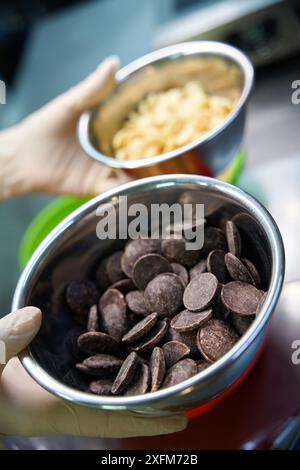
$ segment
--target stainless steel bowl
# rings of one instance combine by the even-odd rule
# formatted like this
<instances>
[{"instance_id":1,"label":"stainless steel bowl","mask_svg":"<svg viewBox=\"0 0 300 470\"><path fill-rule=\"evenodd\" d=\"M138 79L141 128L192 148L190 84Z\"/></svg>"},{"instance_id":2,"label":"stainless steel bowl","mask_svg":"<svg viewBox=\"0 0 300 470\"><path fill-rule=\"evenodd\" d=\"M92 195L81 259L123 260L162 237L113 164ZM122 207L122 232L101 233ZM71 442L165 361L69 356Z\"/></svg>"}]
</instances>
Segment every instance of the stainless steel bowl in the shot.
<instances>
[{"instance_id":1,"label":"stainless steel bowl","mask_svg":"<svg viewBox=\"0 0 300 470\"><path fill-rule=\"evenodd\" d=\"M20 357L25 368L37 382L51 392L67 400L92 407L117 410L126 409L145 414L158 415L191 408L199 405L211 399L229 387L244 373L252 362L265 337L267 327L279 296L282 287L284 272L284 250L280 234L274 221L268 212L253 198L238 188L214 179L192 175L169 175L150 178L127 184L95 198L73 213L54 229L36 251L22 273L15 292L12 306L14 310L30 304L38 304L43 310L43 323L41 331L31 345ZM131 397L102 397L76 390L65 385L56 378L51 368L51 362L45 351L62 354L66 332L70 326L70 316L57 300L63 296L66 283L72 279L84 278L99 257L104 256L117 242L99 240L96 236L96 226L99 220L95 212L100 203L113 202L117 208L118 196L128 196L128 206L137 202L146 204L166 202L173 203L181 199L205 203L206 217L213 217L212 207L226 217L234 217L243 235L247 239L248 255L257 263L263 278L263 283L268 292L266 299L257 317L247 332L227 354L207 369L188 380L175 386L152 393ZM51 295L55 295L50 309L49 303Z\"/></svg>"},{"instance_id":2,"label":"stainless steel bowl","mask_svg":"<svg viewBox=\"0 0 300 470\"><path fill-rule=\"evenodd\" d=\"M202 174L208 169L209 176L217 176L224 172L235 157L241 146L244 128L246 106L253 83L254 74L252 65L245 55L235 48L219 42L195 41L167 47L148 54L123 68L117 74L117 86L109 98L98 107L83 114L80 118L78 126L78 139L84 151L96 161L113 168L120 168L128 171L136 177L154 176L159 174L182 173ZM185 146L170 152L144 159L125 161L114 158L111 143L113 137L128 115L137 105L145 95L151 91L158 91L185 84L191 80L200 80L206 92L227 95L231 93L233 87L238 86L241 90L239 99L234 109L222 123L202 137ZM226 69L231 66L231 73ZM95 131L97 126L97 138Z\"/></svg>"}]
</instances>

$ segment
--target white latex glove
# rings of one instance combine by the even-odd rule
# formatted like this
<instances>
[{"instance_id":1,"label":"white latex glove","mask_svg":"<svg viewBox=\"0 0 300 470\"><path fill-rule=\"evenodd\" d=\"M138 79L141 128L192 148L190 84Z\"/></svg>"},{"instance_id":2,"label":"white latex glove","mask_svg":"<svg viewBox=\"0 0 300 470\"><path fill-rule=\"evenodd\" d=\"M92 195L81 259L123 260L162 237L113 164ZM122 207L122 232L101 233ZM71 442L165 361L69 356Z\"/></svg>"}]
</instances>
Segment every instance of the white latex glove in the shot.
<instances>
[{"instance_id":1,"label":"white latex glove","mask_svg":"<svg viewBox=\"0 0 300 470\"><path fill-rule=\"evenodd\" d=\"M127 412L103 411L71 404L52 395L39 386L26 372L17 358L13 357L26 347L38 332L41 322L41 311L34 307L27 307L10 314L0 320L0 339L6 346L7 359L11 359L6 366L0 366L0 434L5 435L33 436L54 435L76 435L106 437L119 437L148 436L176 432L182 430L186 425L186 418L182 415L160 418L140 417Z\"/></svg>"},{"instance_id":2,"label":"white latex glove","mask_svg":"<svg viewBox=\"0 0 300 470\"><path fill-rule=\"evenodd\" d=\"M117 172L99 164L88 157L81 149L77 141L76 132L77 121L81 113L100 103L111 91L115 84L115 74L118 67L118 59L111 57L105 60L89 77L25 119L18 125L0 132L0 200L35 192L56 194L94 195L127 181L128 177L121 171Z\"/></svg>"}]
</instances>

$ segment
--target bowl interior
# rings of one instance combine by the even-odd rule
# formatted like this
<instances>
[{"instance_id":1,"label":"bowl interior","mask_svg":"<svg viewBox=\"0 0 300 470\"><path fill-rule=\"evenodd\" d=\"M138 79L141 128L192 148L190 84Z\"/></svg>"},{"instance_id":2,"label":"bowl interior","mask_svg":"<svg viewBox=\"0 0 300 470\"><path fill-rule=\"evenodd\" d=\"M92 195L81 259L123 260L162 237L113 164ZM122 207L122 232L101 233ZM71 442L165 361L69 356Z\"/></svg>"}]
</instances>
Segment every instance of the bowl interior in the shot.
<instances>
[{"instance_id":1,"label":"bowl interior","mask_svg":"<svg viewBox=\"0 0 300 470\"><path fill-rule=\"evenodd\" d=\"M38 364L54 378L61 381L69 369L73 359L65 340L68 331L75 324L65 301L65 289L68 282L75 279L89 278L94 281L96 267L101 259L125 243L125 240L99 240L96 235L96 228L100 218L95 214L99 203L95 200L80 210L59 229L45 248L43 255L38 258L27 282L28 284L24 292L23 305L34 304L43 310L43 321L41 330L31 346L31 354ZM172 203L180 201L182 203L203 203L207 225L223 227L226 219L234 219L240 230L243 242L242 256L254 261L262 276L262 289L267 291L272 273L272 254L267 235L257 216L251 209L251 205L247 207L230 194L212 187L205 182L200 186L194 183L180 182L180 177L175 184L174 179L165 180L157 179L155 183L140 185L137 190L135 186L120 191L119 195L127 195L128 207L136 203L144 203L150 209L150 204ZM115 194L100 202L105 203L110 202L114 204L118 215L118 200ZM217 183L223 187L232 188L224 183ZM93 396L95 401L102 397ZM214 180L202 178L206 181Z\"/></svg>"},{"instance_id":2,"label":"bowl interior","mask_svg":"<svg viewBox=\"0 0 300 470\"><path fill-rule=\"evenodd\" d=\"M99 107L93 111L89 126L89 137L94 147L107 156L113 156L112 139L130 113L136 109L138 104L148 93L161 91L176 87L180 87L193 80L200 81L206 93L220 96L231 97L235 99L239 98L244 85L245 78L240 66L233 59L222 57L221 55L201 52L188 55L178 52L150 62L129 73L125 78L121 79L113 94Z\"/></svg>"}]
</instances>

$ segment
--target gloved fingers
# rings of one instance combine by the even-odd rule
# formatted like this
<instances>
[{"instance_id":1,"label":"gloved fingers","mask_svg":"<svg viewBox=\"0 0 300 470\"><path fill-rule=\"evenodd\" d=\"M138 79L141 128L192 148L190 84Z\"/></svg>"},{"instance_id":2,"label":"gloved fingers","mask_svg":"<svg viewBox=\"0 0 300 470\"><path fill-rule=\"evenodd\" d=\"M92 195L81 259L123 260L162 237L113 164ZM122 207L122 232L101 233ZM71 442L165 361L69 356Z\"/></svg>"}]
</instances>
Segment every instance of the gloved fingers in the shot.
<instances>
[{"instance_id":1,"label":"gloved fingers","mask_svg":"<svg viewBox=\"0 0 300 470\"><path fill-rule=\"evenodd\" d=\"M116 171L109 169L110 171L105 178L104 176L104 172L99 172L98 176L95 177L92 186L91 184L92 193L94 196L120 185L127 183L131 180L125 172L121 170Z\"/></svg>"},{"instance_id":2,"label":"gloved fingers","mask_svg":"<svg viewBox=\"0 0 300 470\"><path fill-rule=\"evenodd\" d=\"M177 415L166 417L144 417L124 411L117 411L96 410L92 408L84 407L61 400L40 387L25 371L17 358L13 357L9 362L1 377L2 399L0 406L0 434L12 435L35 436L62 434L104 437L122 437L147 436L177 432L185 428L187 419L182 415ZM1 329L2 338L14 338L13 342L7 341L9 345L9 355L14 355L30 341L39 328L41 315L39 309L27 308L20 313L15 311L16 318L12 319L9 315L5 328ZM28 322L24 322L24 311L29 310ZM14 333L4 334L5 330ZM17 321L17 314L21 320ZM7 328L10 323L11 328Z\"/></svg>"},{"instance_id":3,"label":"gloved fingers","mask_svg":"<svg viewBox=\"0 0 300 470\"><path fill-rule=\"evenodd\" d=\"M180 414L164 417L146 417L140 416L131 412L121 411L108 411L104 410L96 411L93 409L74 405L64 402L64 407L69 409L70 417L68 421L70 426L66 433L90 436L120 438L125 437L146 436L150 436L166 434L177 432L183 430L187 424L187 420L185 416Z\"/></svg>"},{"instance_id":4,"label":"gloved fingers","mask_svg":"<svg viewBox=\"0 0 300 470\"><path fill-rule=\"evenodd\" d=\"M66 193L70 194L74 194L78 196L95 196L101 194L106 191L113 188L130 181L129 177L121 170L117 172L109 168L96 163L92 163L89 168L86 168L84 173L80 173L84 176L76 180L75 173L70 174L70 179L66 178L63 184L59 189L62 194ZM76 175L79 175L78 170Z\"/></svg>"},{"instance_id":5,"label":"gloved fingers","mask_svg":"<svg viewBox=\"0 0 300 470\"><path fill-rule=\"evenodd\" d=\"M41 323L41 311L35 307L26 307L11 313L0 320L0 375L2 372L5 365L9 360L11 358L19 353L31 342L39 330Z\"/></svg>"},{"instance_id":6,"label":"gloved fingers","mask_svg":"<svg viewBox=\"0 0 300 470\"><path fill-rule=\"evenodd\" d=\"M19 406L20 408L30 410L31 413L35 411L38 413L48 407L53 405L54 401L55 402L60 400L38 384L27 372L17 357L12 357L6 366L2 374L0 383L1 387L2 398L9 402L13 406Z\"/></svg>"},{"instance_id":7,"label":"gloved fingers","mask_svg":"<svg viewBox=\"0 0 300 470\"><path fill-rule=\"evenodd\" d=\"M79 114L97 105L106 98L115 86L115 75L119 67L119 58L112 56L105 59L98 67L98 68L79 84L69 90L65 95L75 112Z\"/></svg>"},{"instance_id":8,"label":"gloved fingers","mask_svg":"<svg viewBox=\"0 0 300 470\"><path fill-rule=\"evenodd\" d=\"M121 184L128 182L130 179L125 172L121 170L117 171L92 161L87 155L80 151L80 155L75 159L70 167L70 170L64 172L65 176L60 182L60 184L50 186L50 192L65 194L73 194L77 196L93 196L98 195Z\"/></svg>"},{"instance_id":9,"label":"gloved fingers","mask_svg":"<svg viewBox=\"0 0 300 470\"><path fill-rule=\"evenodd\" d=\"M119 438L143 436L150 436L159 435L177 432L182 430L186 427L187 421L185 415L177 415L165 417L140 417L129 412L119 411L96 410L92 408L83 407L59 400L51 407L47 407L43 410L29 410L29 412L17 406L11 407L7 405L0 407L0 433L7 435L35 436L64 435Z\"/></svg>"}]
</instances>

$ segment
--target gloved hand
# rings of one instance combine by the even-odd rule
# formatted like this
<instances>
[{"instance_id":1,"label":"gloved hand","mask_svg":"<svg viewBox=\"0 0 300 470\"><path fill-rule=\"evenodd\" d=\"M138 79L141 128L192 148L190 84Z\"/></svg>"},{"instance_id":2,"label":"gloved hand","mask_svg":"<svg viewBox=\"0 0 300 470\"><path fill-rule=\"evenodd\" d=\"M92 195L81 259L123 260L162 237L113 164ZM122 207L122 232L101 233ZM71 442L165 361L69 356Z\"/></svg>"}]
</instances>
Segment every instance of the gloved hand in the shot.
<instances>
[{"instance_id":1,"label":"gloved hand","mask_svg":"<svg viewBox=\"0 0 300 470\"><path fill-rule=\"evenodd\" d=\"M35 192L55 194L94 195L127 181L128 177L121 171L117 172L101 165L89 158L81 149L76 137L76 127L79 116L84 111L100 103L113 89L115 82L115 74L118 67L118 59L111 57L105 60L94 72L81 83L55 99L42 108L25 119L18 125L0 132L0 201L9 198Z\"/></svg>"},{"instance_id":2,"label":"gloved hand","mask_svg":"<svg viewBox=\"0 0 300 470\"><path fill-rule=\"evenodd\" d=\"M105 437L119 437L148 436L176 432L182 430L186 425L186 418L182 415L155 418L141 417L125 412L97 410L72 404L55 397L42 388L28 375L18 359L14 356L26 347L38 332L41 322L41 311L34 307L26 307L8 315L0 320L0 348L4 343L6 347L6 359L10 361L5 367L0 365L0 434L5 435L33 436L54 435L75 435Z\"/></svg>"}]
</instances>

